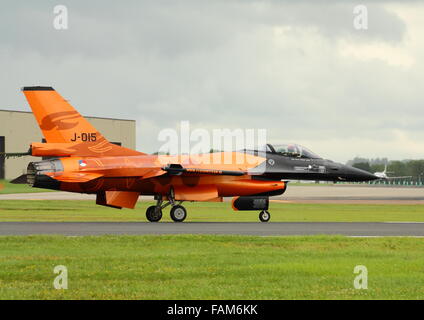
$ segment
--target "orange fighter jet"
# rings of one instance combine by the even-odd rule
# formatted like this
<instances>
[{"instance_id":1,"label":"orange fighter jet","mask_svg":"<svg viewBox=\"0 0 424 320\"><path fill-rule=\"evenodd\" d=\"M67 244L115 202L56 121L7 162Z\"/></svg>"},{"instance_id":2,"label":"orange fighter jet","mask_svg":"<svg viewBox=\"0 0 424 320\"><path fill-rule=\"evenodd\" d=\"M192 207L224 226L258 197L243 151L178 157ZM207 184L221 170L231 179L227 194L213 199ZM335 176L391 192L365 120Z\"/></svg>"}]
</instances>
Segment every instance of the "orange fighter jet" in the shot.
<instances>
[{"instance_id":1,"label":"orange fighter jet","mask_svg":"<svg viewBox=\"0 0 424 320\"><path fill-rule=\"evenodd\" d=\"M233 197L232 206L234 210L253 210L260 211L259 217L264 223L270 219L268 209L270 196L284 194L288 179L343 181L362 181L373 180L378 178L367 172L320 158L305 148L294 144L274 146L268 144L264 150L246 150L235 152L224 152L195 155L151 155L112 144L51 87L36 86L22 88L45 139L45 143L32 143L28 155L44 157L55 157L52 159L29 163L25 177L27 183L34 187L90 194L96 194L96 204L116 208L134 208L140 195L149 195L154 197L157 204L146 209L146 218L152 222L158 222L162 217L162 210L171 204L170 216L176 222L183 222L188 214L181 203L185 201L222 201L223 197Z\"/></svg>"}]
</instances>

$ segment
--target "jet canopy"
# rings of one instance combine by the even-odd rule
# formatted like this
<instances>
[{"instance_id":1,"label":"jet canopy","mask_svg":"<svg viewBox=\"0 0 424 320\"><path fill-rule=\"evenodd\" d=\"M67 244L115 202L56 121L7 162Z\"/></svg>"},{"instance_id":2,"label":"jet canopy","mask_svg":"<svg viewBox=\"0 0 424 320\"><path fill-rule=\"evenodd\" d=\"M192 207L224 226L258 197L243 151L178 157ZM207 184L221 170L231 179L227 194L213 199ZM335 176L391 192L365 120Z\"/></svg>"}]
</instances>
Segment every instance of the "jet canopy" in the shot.
<instances>
[{"instance_id":1,"label":"jet canopy","mask_svg":"<svg viewBox=\"0 0 424 320\"><path fill-rule=\"evenodd\" d=\"M321 157L317 155L308 149L300 145L296 144L267 144L265 147L266 152L274 153L289 157L307 158L312 159L321 159Z\"/></svg>"}]
</instances>

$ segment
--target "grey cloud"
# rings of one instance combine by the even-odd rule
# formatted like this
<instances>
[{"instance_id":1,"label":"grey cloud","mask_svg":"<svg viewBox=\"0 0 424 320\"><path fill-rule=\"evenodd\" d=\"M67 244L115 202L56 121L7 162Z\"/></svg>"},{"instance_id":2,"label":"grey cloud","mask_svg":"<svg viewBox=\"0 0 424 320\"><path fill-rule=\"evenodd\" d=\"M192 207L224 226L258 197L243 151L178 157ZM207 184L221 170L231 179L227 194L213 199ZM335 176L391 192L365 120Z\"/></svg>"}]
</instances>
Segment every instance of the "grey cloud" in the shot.
<instances>
[{"instance_id":1,"label":"grey cloud","mask_svg":"<svg viewBox=\"0 0 424 320\"><path fill-rule=\"evenodd\" d=\"M179 1L127 1L121 4L98 1L71 1L62 3L68 6L70 30L63 32L58 32L52 28L53 8L57 3L51 1L33 2L25 1L25 5L10 3L7 10L0 12L0 28L5 31L2 35L2 45L11 47L16 53L25 50L36 51L43 55L50 57L57 55L75 55L103 57L114 57L124 54L142 50L146 55L164 55L172 59L188 52L213 50L220 46L225 46L236 37L251 32L259 27L279 26L308 27L315 28L324 35L331 37L350 36L356 41L360 40L367 41L379 39L385 41L400 41L405 31L405 24L395 15L389 12L375 2L368 3L370 27L366 32L359 32L352 27L354 2L332 2L238 1Z\"/></svg>"},{"instance_id":2,"label":"grey cloud","mask_svg":"<svg viewBox=\"0 0 424 320\"><path fill-rule=\"evenodd\" d=\"M337 55L338 40L362 43L378 42L399 45L407 31L405 22L385 8L385 2L369 1L369 30L360 34L352 28L352 2L290 1L178 1L128 1L124 3L97 1L84 2L80 1L62 2L69 7L70 30L58 32L52 28L52 9L56 1L10 3L8 10L0 12L0 63L3 71L0 75L3 106L21 109L27 104L17 89L24 85L40 84L53 85L85 115L134 118L139 122L138 147L149 152L158 149L157 131L165 127L176 128L180 120L189 120L193 126L216 127L268 128L269 137L273 140L309 141L315 143L336 139L340 145L351 138L384 141L396 128L417 137L424 116L420 107L422 100L422 65L420 61L411 69L406 71L390 66L381 61L358 61ZM351 157L354 151L340 149L334 155L340 159ZM290 27L289 31L280 36L273 35L273 27Z\"/></svg>"}]
</instances>

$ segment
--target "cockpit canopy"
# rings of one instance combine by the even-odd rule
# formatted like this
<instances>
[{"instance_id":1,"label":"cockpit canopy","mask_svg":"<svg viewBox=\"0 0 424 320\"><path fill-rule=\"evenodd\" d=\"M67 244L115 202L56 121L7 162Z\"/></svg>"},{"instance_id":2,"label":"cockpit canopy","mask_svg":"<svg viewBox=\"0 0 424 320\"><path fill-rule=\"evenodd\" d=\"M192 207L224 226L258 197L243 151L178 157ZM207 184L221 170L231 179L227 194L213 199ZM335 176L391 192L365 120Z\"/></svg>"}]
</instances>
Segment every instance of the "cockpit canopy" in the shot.
<instances>
[{"instance_id":1,"label":"cockpit canopy","mask_svg":"<svg viewBox=\"0 0 424 320\"><path fill-rule=\"evenodd\" d=\"M266 144L263 151L274 153L289 157L307 158L312 159L321 159L321 157L317 155L308 149L300 145L296 144L276 144L272 145L270 144Z\"/></svg>"}]
</instances>

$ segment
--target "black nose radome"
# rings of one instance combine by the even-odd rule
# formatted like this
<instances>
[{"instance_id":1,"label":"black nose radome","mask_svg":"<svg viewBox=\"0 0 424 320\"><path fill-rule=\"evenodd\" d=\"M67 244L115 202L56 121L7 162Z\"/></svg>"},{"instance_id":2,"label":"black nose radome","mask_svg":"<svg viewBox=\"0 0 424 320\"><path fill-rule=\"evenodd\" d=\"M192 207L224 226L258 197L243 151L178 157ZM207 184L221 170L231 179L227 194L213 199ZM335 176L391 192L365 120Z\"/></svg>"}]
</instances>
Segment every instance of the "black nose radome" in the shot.
<instances>
[{"instance_id":1,"label":"black nose radome","mask_svg":"<svg viewBox=\"0 0 424 320\"><path fill-rule=\"evenodd\" d=\"M360 169L348 166L344 166L343 170L345 174L345 177L347 181L370 181L378 179L378 177L371 173Z\"/></svg>"}]
</instances>

